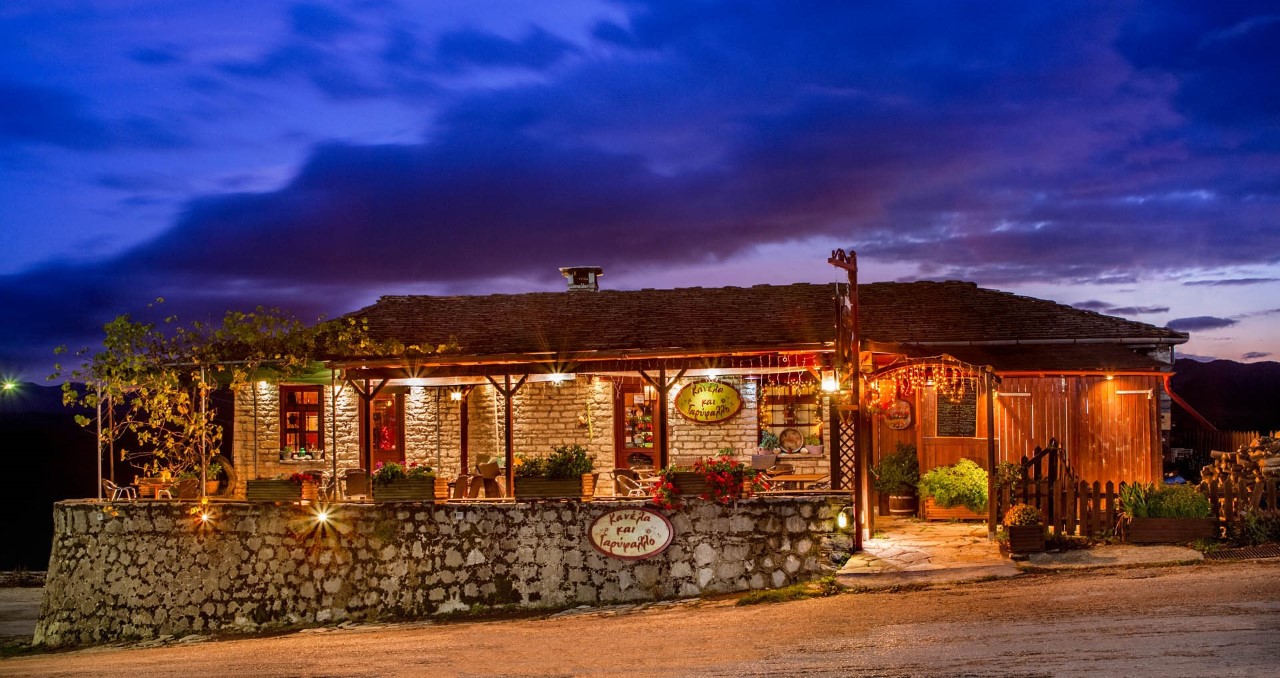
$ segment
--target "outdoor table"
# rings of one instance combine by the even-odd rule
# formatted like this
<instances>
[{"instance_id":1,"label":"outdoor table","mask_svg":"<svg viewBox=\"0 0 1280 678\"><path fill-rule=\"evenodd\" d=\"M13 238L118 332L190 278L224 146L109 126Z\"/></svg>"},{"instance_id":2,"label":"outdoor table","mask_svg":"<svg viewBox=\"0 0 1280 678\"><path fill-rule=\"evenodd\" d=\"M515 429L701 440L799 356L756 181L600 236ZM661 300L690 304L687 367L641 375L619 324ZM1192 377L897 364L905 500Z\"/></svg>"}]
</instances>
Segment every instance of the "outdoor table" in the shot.
<instances>
[{"instance_id":1,"label":"outdoor table","mask_svg":"<svg viewBox=\"0 0 1280 678\"><path fill-rule=\"evenodd\" d=\"M157 478L138 478L135 482L138 492L138 497L143 498L158 499L162 493L168 494L171 499L172 493L171 489L175 483Z\"/></svg>"}]
</instances>

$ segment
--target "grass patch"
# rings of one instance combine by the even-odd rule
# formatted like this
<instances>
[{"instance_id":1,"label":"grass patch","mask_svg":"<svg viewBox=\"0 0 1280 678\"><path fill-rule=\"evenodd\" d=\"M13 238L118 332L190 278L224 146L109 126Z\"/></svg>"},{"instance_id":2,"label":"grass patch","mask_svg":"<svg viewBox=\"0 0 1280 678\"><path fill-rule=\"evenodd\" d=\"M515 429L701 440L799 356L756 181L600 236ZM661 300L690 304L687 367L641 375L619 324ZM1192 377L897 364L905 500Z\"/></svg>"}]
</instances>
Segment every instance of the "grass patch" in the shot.
<instances>
[{"instance_id":1,"label":"grass patch","mask_svg":"<svg viewBox=\"0 0 1280 678\"><path fill-rule=\"evenodd\" d=\"M844 587L836 582L834 575L830 575L817 580L775 589L755 591L744 594L738 600L736 604L742 606L784 602L836 595L844 591Z\"/></svg>"}]
</instances>

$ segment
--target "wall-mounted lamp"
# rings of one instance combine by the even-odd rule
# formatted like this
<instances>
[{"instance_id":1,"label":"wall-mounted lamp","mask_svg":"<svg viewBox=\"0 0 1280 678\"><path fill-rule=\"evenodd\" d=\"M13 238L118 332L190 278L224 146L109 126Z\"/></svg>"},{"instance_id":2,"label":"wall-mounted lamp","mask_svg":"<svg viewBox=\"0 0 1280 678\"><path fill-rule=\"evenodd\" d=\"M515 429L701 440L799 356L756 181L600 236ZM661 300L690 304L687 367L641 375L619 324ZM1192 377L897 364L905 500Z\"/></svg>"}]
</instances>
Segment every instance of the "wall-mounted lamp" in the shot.
<instances>
[{"instance_id":1,"label":"wall-mounted lamp","mask_svg":"<svg viewBox=\"0 0 1280 678\"><path fill-rule=\"evenodd\" d=\"M824 373L821 380L821 389L827 393L836 393L839 389L839 381L838 374L834 371L828 374Z\"/></svg>"},{"instance_id":2,"label":"wall-mounted lamp","mask_svg":"<svg viewBox=\"0 0 1280 678\"><path fill-rule=\"evenodd\" d=\"M462 400L462 391L459 389L454 389L449 392L449 397L451 401L458 402Z\"/></svg>"},{"instance_id":3,"label":"wall-mounted lamp","mask_svg":"<svg viewBox=\"0 0 1280 678\"><path fill-rule=\"evenodd\" d=\"M836 514L836 525L839 530L844 531L850 530L851 526L855 526L857 521L856 510L854 507L844 507Z\"/></svg>"},{"instance_id":4,"label":"wall-mounted lamp","mask_svg":"<svg viewBox=\"0 0 1280 678\"><path fill-rule=\"evenodd\" d=\"M316 514L316 518L319 523L324 524L328 522L329 518L329 514L327 510L323 509Z\"/></svg>"},{"instance_id":5,"label":"wall-mounted lamp","mask_svg":"<svg viewBox=\"0 0 1280 678\"><path fill-rule=\"evenodd\" d=\"M550 380L553 385L558 387L563 385L568 379L568 375L559 372L550 374Z\"/></svg>"}]
</instances>

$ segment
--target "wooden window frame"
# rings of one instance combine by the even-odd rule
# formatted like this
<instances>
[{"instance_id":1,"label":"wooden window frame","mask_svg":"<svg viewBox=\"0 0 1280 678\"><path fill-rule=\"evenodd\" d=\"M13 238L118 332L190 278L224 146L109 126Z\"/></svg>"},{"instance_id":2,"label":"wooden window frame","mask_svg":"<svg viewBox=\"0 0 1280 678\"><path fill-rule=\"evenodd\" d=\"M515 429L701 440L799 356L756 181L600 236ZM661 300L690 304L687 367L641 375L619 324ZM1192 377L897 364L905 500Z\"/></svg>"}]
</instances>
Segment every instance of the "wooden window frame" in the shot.
<instances>
[{"instance_id":1,"label":"wooden window frame","mask_svg":"<svg viewBox=\"0 0 1280 678\"><path fill-rule=\"evenodd\" d=\"M287 449L287 438L290 433L297 433L305 438L305 415L314 411L318 415L317 448L319 453L313 456L317 458L323 458L327 452L325 444L324 387L307 385L279 385L279 432L280 450ZM287 393L313 392L317 394L317 401L315 405L289 403ZM287 424L287 418L290 413L298 413L303 424L301 430L293 431Z\"/></svg>"}]
</instances>

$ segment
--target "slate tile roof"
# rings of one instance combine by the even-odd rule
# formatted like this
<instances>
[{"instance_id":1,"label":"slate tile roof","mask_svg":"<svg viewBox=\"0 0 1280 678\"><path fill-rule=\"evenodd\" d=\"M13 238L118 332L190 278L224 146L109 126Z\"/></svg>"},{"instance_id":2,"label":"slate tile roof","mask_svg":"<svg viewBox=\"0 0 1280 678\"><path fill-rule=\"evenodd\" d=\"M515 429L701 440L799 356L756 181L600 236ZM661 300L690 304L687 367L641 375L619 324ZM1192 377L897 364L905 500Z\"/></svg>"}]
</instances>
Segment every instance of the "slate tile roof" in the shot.
<instances>
[{"instance_id":1,"label":"slate tile roof","mask_svg":"<svg viewBox=\"0 0 1280 678\"><path fill-rule=\"evenodd\" d=\"M463 354L478 356L518 353L572 353L586 351L715 351L817 346L834 342L838 285L802 284L745 287L650 289L632 291L554 292L476 296L387 296L351 315L367 318L375 338L395 338L407 344L437 345L456 340ZM978 287L970 282L871 283L859 286L861 338L894 343L1033 340L1151 338L1181 343L1188 336L1183 333L1033 298ZM1017 364L1049 360L1048 354L1057 351L1063 361L1085 357L1097 347L1067 352L1060 346L1004 351ZM992 347L985 352L993 359L998 352Z\"/></svg>"}]
</instances>

